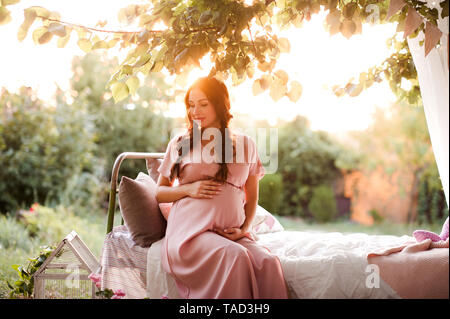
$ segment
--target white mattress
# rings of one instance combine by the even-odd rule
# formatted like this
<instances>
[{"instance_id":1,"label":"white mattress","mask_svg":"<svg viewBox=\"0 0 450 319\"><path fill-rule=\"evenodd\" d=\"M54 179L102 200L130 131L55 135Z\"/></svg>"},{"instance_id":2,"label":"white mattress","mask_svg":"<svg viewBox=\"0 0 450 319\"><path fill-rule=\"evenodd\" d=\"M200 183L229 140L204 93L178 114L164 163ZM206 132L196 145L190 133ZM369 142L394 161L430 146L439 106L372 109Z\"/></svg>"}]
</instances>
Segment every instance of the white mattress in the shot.
<instances>
[{"instance_id":1,"label":"white mattress","mask_svg":"<svg viewBox=\"0 0 450 319\"><path fill-rule=\"evenodd\" d=\"M266 247L279 258L284 272L285 279L289 287L291 298L309 299L324 298L369 298L373 299L386 298L400 298L380 277L378 287L373 287L374 268L369 268L366 257L368 253L384 248L397 246L407 242L414 241L414 237L406 236L369 235L361 233L346 234L335 232L317 232L280 231L272 233L258 234L258 243ZM174 299L179 298L174 280L163 271L160 258L161 240L152 245L148 250L147 261L147 293L149 298L165 298Z\"/></svg>"}]
</instances>

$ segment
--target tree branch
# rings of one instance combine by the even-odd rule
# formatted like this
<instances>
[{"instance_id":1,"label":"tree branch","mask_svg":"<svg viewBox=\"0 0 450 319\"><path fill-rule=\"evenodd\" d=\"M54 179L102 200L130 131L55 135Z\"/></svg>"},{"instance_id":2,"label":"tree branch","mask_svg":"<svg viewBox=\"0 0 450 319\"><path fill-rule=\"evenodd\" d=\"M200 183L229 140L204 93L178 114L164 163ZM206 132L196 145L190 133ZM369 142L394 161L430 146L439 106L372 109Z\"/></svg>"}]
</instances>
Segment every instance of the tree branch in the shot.
<instances>
[{"instance_id":1,"label":"tree branch","mask_svg":"<svg viewBox=\"0 0 450 319\"><path fill-rule=\"evenodd\" d=\"M151 33L158 33L165 32L162 30L149 30L131 31L124 31L108 30L104 30L85 26L77 24L49 18L37 15L36 17L50 21L57 22L63 24L72 26L85 29L96 32L114 33L125 34L134 34L139 33L143 31L147 31Z\"/></svg>"}]
</instances>

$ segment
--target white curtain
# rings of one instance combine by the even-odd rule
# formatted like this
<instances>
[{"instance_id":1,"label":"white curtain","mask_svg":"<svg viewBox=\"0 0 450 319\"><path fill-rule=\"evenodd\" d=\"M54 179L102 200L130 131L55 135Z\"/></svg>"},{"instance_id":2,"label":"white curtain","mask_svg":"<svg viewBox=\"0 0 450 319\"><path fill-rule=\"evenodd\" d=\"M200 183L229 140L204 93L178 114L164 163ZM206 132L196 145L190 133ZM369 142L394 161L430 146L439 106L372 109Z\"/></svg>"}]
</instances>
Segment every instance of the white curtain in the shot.
<instances>
[{"instance_id":1,"label":"white curtain","mask_svg":"<svg viewBox=\"0 0 450 319\"><path fill-rule=\"evenodd\" d=\"M408 44L417 72L426 119L430 137L441 181L446 198L447 206L449 206L449 76L448 53L448 16L444 19L439 19L438 24L439 29L443 32L440 42L440 46L431 50L429 54L425 57L425 45L421 46L418 42L424 39L424 35L422 31L415 39L408 39ZM435 0L426 0L428 6L435 7L434 2L440 2Z\"/></svg>"}]
</instances>

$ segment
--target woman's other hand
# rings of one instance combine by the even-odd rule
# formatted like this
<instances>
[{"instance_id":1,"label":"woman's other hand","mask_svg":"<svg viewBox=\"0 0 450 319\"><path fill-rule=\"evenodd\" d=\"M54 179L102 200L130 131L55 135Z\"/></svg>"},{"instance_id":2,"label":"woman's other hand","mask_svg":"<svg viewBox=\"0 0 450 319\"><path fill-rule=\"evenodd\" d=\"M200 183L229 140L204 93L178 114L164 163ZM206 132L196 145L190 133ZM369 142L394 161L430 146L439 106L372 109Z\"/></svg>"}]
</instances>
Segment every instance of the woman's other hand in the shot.
<instances>
[{"instance_id":1,"label":"woman's other hand","mask_svg":"<svg viewBox=\"0 0 450 319\"><path fill-rule=\"evenodd\" d=\"M220 235L233 241L236 241L246 236L246 232L244 231L240 228L228 228L223 230L219 229L214 229L213 231Z\"/></svg>"},{"instance_id":2,"label":"woman's other hand","mask_svg":"<svg viewBox=\"0 0 450 319\"><path fill-rule=\"evenodd\" d=\"M188 192L188 196L195 198L206 198L211 199L215 195L219 194L222 189L221 184L222 186L222 183L212 180L208 179L210 180L202 180L194 182L190 184L189 185Z\"/></svg>"}]
</instances>

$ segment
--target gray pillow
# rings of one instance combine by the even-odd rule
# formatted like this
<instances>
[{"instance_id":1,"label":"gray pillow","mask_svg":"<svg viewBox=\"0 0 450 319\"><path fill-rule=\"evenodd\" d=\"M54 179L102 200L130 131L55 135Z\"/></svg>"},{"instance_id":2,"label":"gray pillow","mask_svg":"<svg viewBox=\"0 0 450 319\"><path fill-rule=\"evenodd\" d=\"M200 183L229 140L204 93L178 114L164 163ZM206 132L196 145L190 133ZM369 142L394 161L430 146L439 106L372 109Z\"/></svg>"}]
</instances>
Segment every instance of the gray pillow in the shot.
<instances>
[{"instance_id":1,"label":"gray pillow","mask_svg":"<svg viewBox=\"0 0 450 319\"><path fill-rule=\"evenodd\" d=\"M151 177L144 173L140 172L135 180L122 175L119 187L119 206L126 225L135 243L142 247L148 247L153 243L164 237L167 223L160 210L156 197L156 183Z\"/></svg>"},{"instance_id":2,"label":"gray pillow","mask_svg":"<svg viewBox=\"0 0 450 319\"><path fill-rule=\"evenodd\" d=\"M162 162L162 159L148 158L146 160L146 165L148 173L149 176L157 183L160 173L157 171Z\"/></svg>"}]
</instances>

